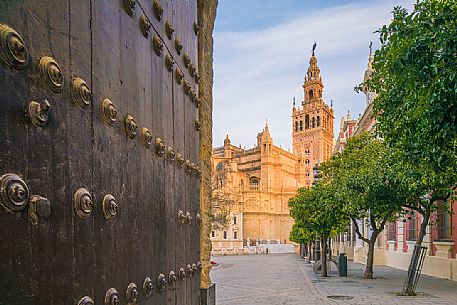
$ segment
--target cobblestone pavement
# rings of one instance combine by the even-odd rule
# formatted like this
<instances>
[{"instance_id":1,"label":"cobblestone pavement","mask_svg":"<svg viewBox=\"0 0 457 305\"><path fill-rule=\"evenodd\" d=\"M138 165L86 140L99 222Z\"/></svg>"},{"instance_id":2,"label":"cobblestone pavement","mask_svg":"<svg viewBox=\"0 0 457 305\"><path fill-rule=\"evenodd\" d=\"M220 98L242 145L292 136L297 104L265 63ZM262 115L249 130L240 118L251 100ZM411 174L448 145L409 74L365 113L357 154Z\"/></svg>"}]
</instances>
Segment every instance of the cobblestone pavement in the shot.
<instances>
[{"instance_id":1,"label":"cobblestone pavement","mask_svg":"<svg viewBox=\"0 0 457 305\"><path fill-rule=\"evenodd\" d=\"M363 265L349 262L348 277L338 277L334 267L330 273L330 277L324 278L314 274L310 265L294 254L271 254L269 255L226 256L217 256L212 259L220 264L211 271L212 280L216 283L216 289L217 305L249 305L253 304L272 305L340 304L371 305L411 304L418 305L457 305L457 282L422 275L419 282L417 291L423 294L419 297L402 297L391 295L391 293L400 291L405 277L405 271L389 267L375 267L375 274L377 278L373 280L365 280L361 278L364 269ZM336 300L328 298L328 296L348 296L353 298L345 300Z\"/></svg>"}]
</instances>

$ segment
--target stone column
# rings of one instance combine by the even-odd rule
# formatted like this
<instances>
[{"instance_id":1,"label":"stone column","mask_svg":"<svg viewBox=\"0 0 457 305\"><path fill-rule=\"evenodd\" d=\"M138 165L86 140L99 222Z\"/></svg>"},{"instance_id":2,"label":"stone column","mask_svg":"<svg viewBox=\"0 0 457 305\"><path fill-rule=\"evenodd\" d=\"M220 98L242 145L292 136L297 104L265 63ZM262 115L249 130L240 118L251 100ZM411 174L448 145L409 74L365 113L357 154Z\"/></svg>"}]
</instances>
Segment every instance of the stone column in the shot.
<instances>
[{"instance_id":1,"label":"stone column","mask_svg":"<svg viewBox=\"0 0 457 305\"><path fill-rule=\"evenodd\" d=\"M201 288L208 288L212 283L209 275L211 268L210 260L211 254L211 242L210 238L211 228L211 164L212 142L212 96L213 74L213 38L212 36L216 14L217 0L198 0L198 24L200 28L198 38L198 70L201 76L199 84L199 96L201 103L199 110L199 121L201 122L200 137L200 167L202 172L201 176L200 199L200 212L202 216L202 223L200 229L200 256L203 267L201 278Z\"/></svg>"}]
</instances>

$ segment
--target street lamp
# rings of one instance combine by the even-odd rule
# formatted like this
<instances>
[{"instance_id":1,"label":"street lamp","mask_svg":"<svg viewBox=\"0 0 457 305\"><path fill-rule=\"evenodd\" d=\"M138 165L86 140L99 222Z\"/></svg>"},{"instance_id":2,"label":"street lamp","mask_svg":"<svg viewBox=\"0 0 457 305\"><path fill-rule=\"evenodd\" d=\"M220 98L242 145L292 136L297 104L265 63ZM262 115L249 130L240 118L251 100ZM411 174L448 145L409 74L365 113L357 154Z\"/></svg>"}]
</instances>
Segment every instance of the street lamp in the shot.
<instances>
[{"instance_id":1,"label":"street lamp","mask_svg":"<svg viewBox=\"0 0 457 305\"><path fill-rule=\"evenodd\" d=\"M321 259L320 242L320 238L318 234L316 233L315 243L314 248L314 261L316 262L320 260ZM313 168L313 178L314 176L313 184L319 180L320 179L319 174L319 168L318 163L316 163Z\"/></svg>"}]
</instances>

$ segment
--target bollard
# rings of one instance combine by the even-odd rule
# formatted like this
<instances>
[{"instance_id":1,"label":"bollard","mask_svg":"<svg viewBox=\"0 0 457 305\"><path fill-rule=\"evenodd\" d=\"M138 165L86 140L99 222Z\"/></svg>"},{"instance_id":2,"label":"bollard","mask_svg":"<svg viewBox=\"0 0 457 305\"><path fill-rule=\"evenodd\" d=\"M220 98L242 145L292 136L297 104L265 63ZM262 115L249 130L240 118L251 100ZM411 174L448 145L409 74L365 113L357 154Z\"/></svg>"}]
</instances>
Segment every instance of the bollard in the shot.
<instances>
[{"instance_id":1,"label":"bollard","mask_svg":"<svg viewBox=\"0 0 457 305\"><path fill-rule=\"evenodd\" d=\"M339 276L347 276L347 257L345 253L340 253L338 261L338 268Z\"/></svg>"}]
</instances>

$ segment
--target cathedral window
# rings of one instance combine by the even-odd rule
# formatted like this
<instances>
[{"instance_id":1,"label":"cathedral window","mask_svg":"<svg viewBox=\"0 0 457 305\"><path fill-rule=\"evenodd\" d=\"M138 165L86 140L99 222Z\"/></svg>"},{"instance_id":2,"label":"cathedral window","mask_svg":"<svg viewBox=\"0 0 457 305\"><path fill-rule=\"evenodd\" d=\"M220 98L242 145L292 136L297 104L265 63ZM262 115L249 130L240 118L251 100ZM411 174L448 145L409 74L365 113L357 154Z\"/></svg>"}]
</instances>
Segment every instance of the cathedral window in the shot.
<instances>
[{"instance_id":1,"label":"cathedral window","mask_svg":"<svg viewBox=\"0 0 457 305\"><path fill-rule=\"evenodd\" d=\"M223 239L226 240L227 238L227 231L224 231L223 234Z\"/></svg>"},{"instance_id":2,"label":"cathedral window","mask_svg":"<svg viewBox=\"0 0 457 305\"><path fill-rule=\"evenodd\" d=\"M237 240L238 238L237 233L239 232L235 231L233 232L234 234L234 239Z\"/></svg>"},{"instance_id":3,"label":"cathedral window","mask_svg":"<svg viewBox=\"0 0 457 305\"><path fill-rule=\"evenodd\" d=\"M303 122L304 121L300 120L300 131L304 130L303 129Z\"/></svg>"},{"instance_id":4,"label":"cathedral window","mask_svg":"<svg viewBox=\"0 0 457 305\"><path fill-rule=\"evenodd\" d=\"M317 127L320 127L320 116L317 116Z\"/></svg>"},{"instance_id":5,"label":"cathedral window","mask_svg":"<svg viewBox=\"0 0 457 305\"><path fill-rule=\"evenodd\" d=\"M314 93L312 89L310 90L309 91L309 98L312 99L314 95Z\"/></svg>"},{"instance_id":6,"label":"cathedral window","mask_svg":"<svg viewBox=\"0 0 457 305\"><path fill-rule=\"evenodd\" d=\"M298 121L296 121L295 124L295 130L297 133L298 129Z\"/></svg>"},{"instance_id":7,"label":"cathedral window","mask_svg":"<svg viewBox=\"0 0 457 305\"><path fill-rule=\"evenodd\" d=\"M214 239L215 235L215 231L212 231L211 234L211 235Z\"/></svg>"},{"instance_id":8,"label":"cathedral window","mask_svg":"<svg viewBox=\"0 0 457 305\"><path fill-rule=\"evenodd\" d=\"M312 128L313 128L317 127L315 125L315 119L313 116L312 121Z\"/></svg>"},{"instance_id":9,"label":"cathedral window","mask_svg":"<svg viewBox=\"0 0 457 305\"><path fill-rule=\"evenodd\" d=\"M305 129L308 129L310 124L309 115L310 114L306 114L305 119Z\"/></svg>"},{"instance_id":10,"label":"cathedral window","mask_svg":"<svg viewBox=\"0 0 457 305\"><path fill-rule=\"evenodd\" d=\"M233 218L233 224L237 224L237 218L235 215Z\"/></svg>"},{"instance_id":11,"label":"cathedral window","mask_svg":"<svg viewBox=\"0 0 457 305\"><path fill-rule=\"evenodd\" d=\"M259 188L259 178L255 177L251 177L253 178L250 178L250 189L253 190L258 190Z\"/></svg>"}]
</instances>

